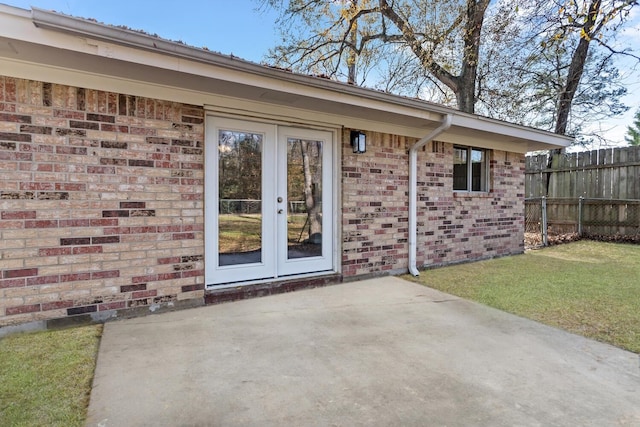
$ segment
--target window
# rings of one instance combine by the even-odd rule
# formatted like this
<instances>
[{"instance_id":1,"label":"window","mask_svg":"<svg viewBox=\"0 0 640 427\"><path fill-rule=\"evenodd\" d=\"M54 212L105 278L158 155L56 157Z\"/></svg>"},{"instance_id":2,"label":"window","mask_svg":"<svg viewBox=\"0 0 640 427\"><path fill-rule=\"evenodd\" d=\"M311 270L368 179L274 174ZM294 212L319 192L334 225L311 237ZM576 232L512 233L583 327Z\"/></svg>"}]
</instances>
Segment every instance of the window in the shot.
<instances>
[{"instance_id":1,"label":"window","mask_svg":"<svg viewBox=\"0 0 640 427\"><path fill-rule=\"evenodd\" d=\"M489 190L488 185L488 150L468 147L454 146L454 177L453 190L460 191L485 192Z\"/></svg>"}]
</instances>

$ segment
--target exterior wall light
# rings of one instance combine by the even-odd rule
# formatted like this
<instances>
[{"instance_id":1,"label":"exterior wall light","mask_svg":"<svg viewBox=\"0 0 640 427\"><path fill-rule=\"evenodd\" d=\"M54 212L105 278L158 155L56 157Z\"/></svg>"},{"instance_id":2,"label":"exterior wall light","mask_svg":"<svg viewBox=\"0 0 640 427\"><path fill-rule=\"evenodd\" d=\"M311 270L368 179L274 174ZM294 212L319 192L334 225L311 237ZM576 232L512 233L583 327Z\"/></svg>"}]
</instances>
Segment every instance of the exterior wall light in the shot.
<instances>
[{"instance_id":1,"label":"exterior wall light","mask_svg":"<svg viewBox=\"0 0 640 427\"><path fill-rule=\"evenodd\" d=\"M353 149L353 153L358 153L358 154L366 152L366 137L365 133L358 131L351 131L350 137L352 149Z\"/></svg>"}]
</instances>

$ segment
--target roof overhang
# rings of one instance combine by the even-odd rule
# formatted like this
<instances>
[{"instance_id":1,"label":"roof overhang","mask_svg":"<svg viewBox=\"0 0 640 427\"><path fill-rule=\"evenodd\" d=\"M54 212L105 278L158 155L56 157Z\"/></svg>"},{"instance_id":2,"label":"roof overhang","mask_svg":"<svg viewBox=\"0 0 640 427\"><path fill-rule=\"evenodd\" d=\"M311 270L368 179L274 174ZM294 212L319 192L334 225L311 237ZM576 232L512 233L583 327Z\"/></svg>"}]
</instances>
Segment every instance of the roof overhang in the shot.
<instances>
[{"instance_id":1,"label":"roof overhang","mask_svg":"<svg viewBox=\"0 0 640 427\"><path fill-rule=\"evenodd\" d=\"M451 128L437 138L443 141L523 153L530 151L570 146L571 138L462 112L435 104L341 83L327 79L297 74L265 66L138 32L35 8L31 11L0 4L0 73L11 76L187 103L248 116L259 114L283 121L324 124L410 136L420 138L438 126L447 113L453 116Z\"/></svg>"}]
</instances>

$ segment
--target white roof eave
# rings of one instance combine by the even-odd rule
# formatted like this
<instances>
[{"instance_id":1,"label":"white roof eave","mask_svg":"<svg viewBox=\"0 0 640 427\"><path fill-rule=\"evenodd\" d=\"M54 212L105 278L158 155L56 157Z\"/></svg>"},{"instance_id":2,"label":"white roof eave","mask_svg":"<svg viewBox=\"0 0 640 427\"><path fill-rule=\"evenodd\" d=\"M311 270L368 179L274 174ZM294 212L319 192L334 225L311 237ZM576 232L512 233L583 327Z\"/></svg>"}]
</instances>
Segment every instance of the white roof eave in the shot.
<instances>
[{"instance_id":1,"label":"white roof eave","mask_svg":"<svg viewBox=\"0 0 640 427\"><path fill-rule=\"evenodd\" d=\"M571 144L572 138L463 112L421 100L402 97L382 92L316 77L293 73L288 71L256 64L233 56L228 56L124 28L120 28L33 7L31 13L32 22L36 27L63 32L92 39L96 39L131 48L143 50L166 56L204 63L261 79L279 81L284 90L295 87L299 94L308 92L312 97L324 92L325 100L338 99L341 104L352 104L361 108L367 105L379 112L386 104L390 110L425 120L425 128L437 126L437 122L448 113L453 116L450 135L475 133L489 142L494 135L518 152L566 147ZM449 139L444 134L443 140Z\"/></svg>"}]
</instances>

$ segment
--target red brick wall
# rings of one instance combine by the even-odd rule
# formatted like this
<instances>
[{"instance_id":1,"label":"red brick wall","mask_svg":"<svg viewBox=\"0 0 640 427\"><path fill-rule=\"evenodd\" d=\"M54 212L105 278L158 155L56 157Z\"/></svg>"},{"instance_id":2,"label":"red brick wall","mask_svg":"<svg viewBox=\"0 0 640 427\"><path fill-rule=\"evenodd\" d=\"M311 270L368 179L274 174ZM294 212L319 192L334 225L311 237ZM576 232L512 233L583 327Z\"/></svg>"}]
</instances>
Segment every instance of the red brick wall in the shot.
<instances>
[{"instance_id":1,"label":"red brick wall","mask_svg":"<svg viewBox=\"0 0 640 427\"><path fill-rule=\"evenodd\" d=\"M109 310L136 307L175 304L184 299L203 298L203 256L203 109L188 105L46 83L0 77L0 255L0 325L89 313L96 315Z\"/></svg>"},{"instance_id":2,"label":"red brick wall","mask_svg":"<svg viewBox=\"0 0 640 427\"><path fill-rule=\"evenodd\" d=\"M448 264L462 261L486 258L524 252L524 155L491 150L490 179L491 192L485 193L465 193L453 191L453 145L440 142L428 143L418 154L417 257L418 267ZM367 132L367 153L354 155L348 145L343 145L343 273L345 277L363 274L374 274L386 271L401 271L408 268L408 150L416 139ZM348 131L342 136L348 141Z\"/></svg>"},{"instance_id":3,"label":"red brick wall","mask_svg":"<svg viewBox=\"0 0 640 427\"><path fill-rule=\"evenodd\" d=\"M118 310L152 310L179 305L195 305L204 298L203 177L204 110L200 107L145 98L0 76L0 326L79 315L106 318ZM496 151L491 152L491 193L474 195L452 192L452 144L430 143L419 154L418 265L433 265L521 252L523 248L524 155ZM369 132L367 153L354 156L347 142L343 144L342 197L342 265L344 277L402 271L407 269L408 187L408 149L415 139ZM349 130L345 130L342 141L348 141Z\"/></svg>"},{"instance_id":4,"label":"red brick wall","mask_svg":"<svg viewBox=\"0 0 640 427\"><path fill-rule=\"evenodd\" d=\"M408 229L408 160L407 149L414 139L371 132L367 132L367 152L353 155L351 147L347 144L343 144L342 196L343 210L342 224L343 230L343 276L347 276L392 271L407 267L408 253L407 235ZM349 141L349 129L343 133L343 141Z\"/></svg>"},{"instance_id":5,"label":"red brick wall","mask_svg":"<svg viewBox=\"0 0 640 427\"><path fill-rule=\"evenodd\" d=\"M525 155L494 150L490 152L490 191L486 193L453 192L453 145L435 142L426 147L426 151L419 154L419 176L423 178L418 180L418 231L417 252L418 266L439 265L520 253L524 252L524 181Z\"/></svg>"}]
</instances>

